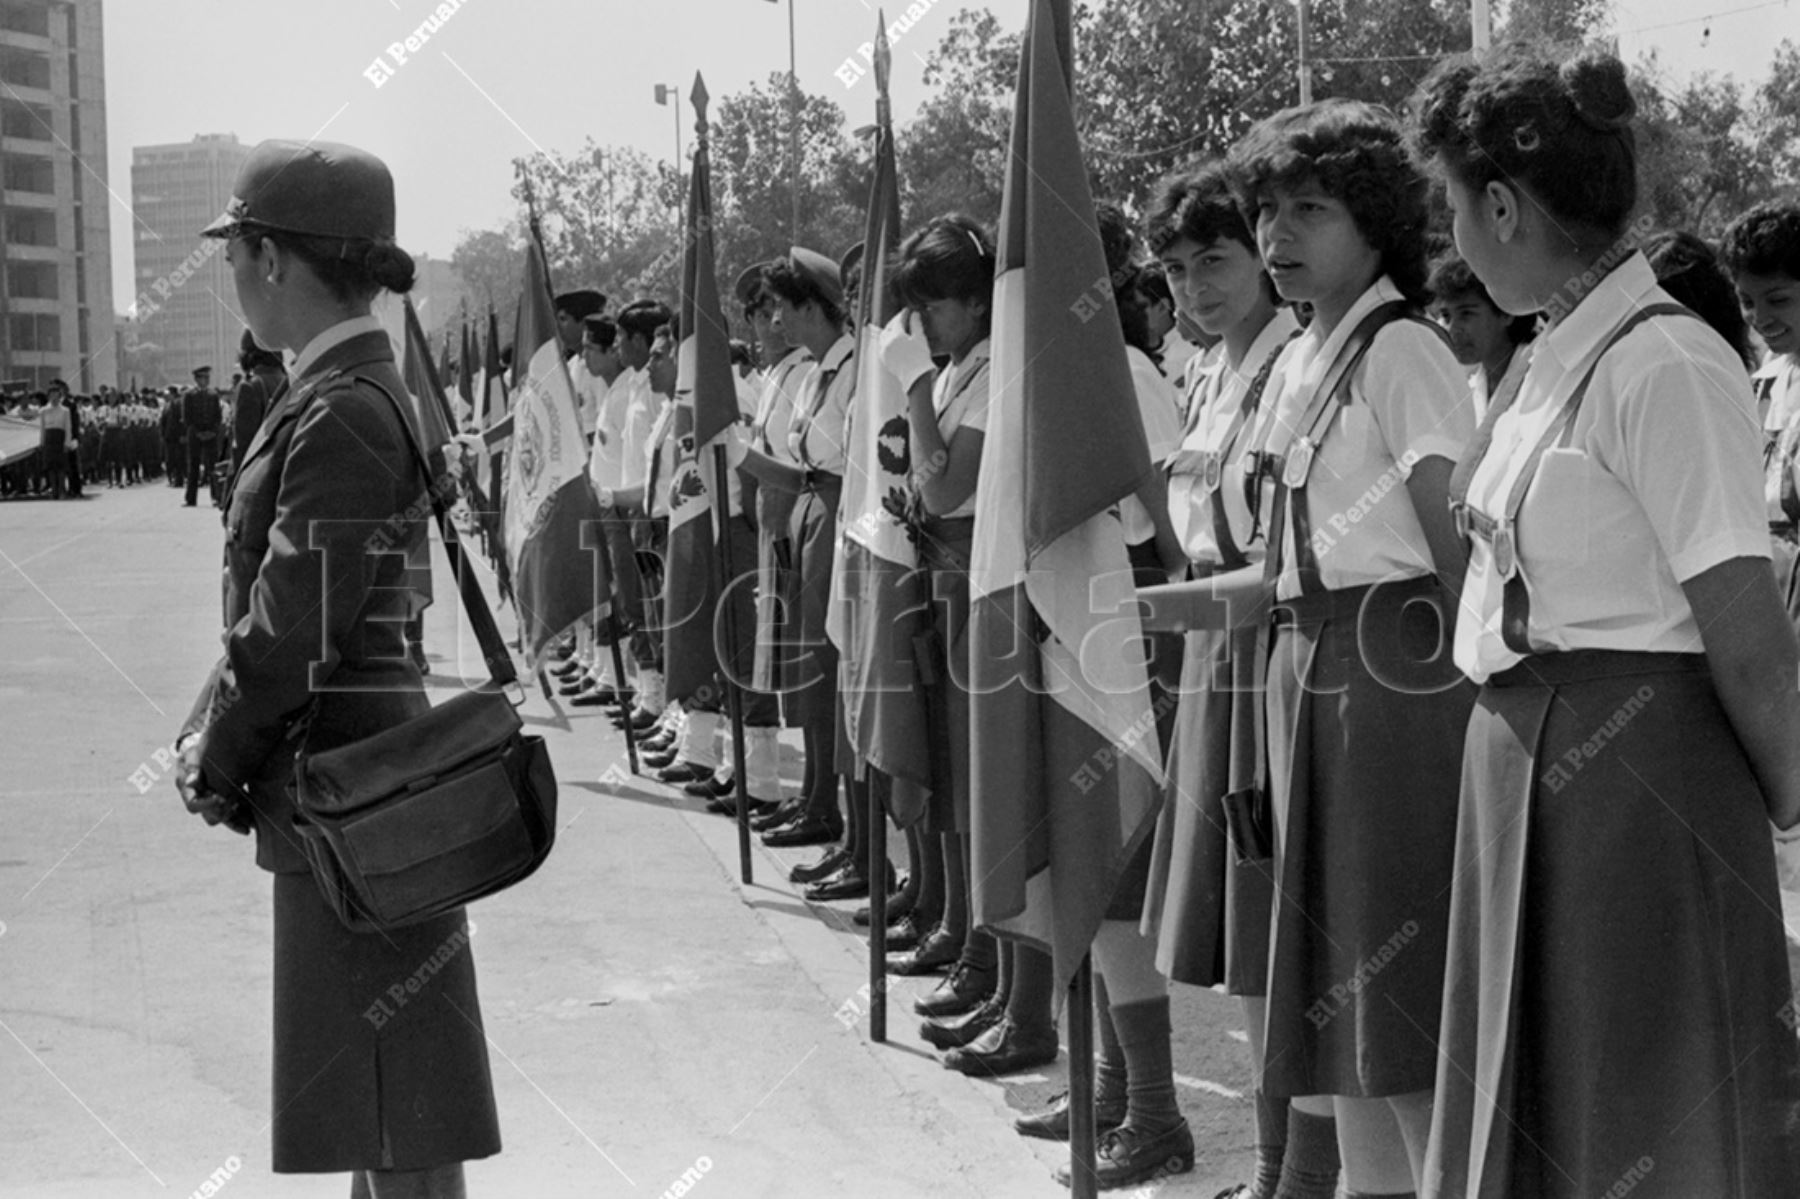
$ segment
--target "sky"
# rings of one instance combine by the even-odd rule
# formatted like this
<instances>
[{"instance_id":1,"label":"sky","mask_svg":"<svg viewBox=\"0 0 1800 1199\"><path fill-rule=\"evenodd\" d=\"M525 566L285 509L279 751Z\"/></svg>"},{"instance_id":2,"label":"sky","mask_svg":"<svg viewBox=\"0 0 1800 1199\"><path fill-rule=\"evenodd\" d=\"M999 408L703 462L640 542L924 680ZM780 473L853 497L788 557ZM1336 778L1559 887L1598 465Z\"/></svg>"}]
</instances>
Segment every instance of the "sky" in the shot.
<instances>
[{"instance_id":1,"label":"sky","mask_svg":"<svg viewBox=\"0 0 1800 1199\"><path fill-rule=\"evenodd\" d=\"M396 177L400 244L411 251L446 258L464 231L497 227L511 215L512 158L540 149L572 153L588 138L674 158L676 114L653 101L656 83L679 87L684 140L691 149L692 117L685 100L698 70L715 98L788 69L788 0L467 0L413 53L390 54L439 5L431 0L104 0L115 304L122 313L132 304L130 169L132 147L186 141L201 133L233 133L249 145L270 136L348 142L383 157ZM1702 70L1761 80L1776 42L1800 35L1800 0L1615 0L1613 26L1628 61L1653 48L1676 80ZM872 76L847 85L836 73L874 33L877 0L793 0L800 84L838 100L853 126L873 120ZM909 118L928 93L921 78L925 61L961 8L987 6L1008 29L1023 25L1028 0L914 0L925 12L894 48L893 96L897 121ZM368 72L378 61L388 70L378 87ZM890 21L906 5L887 0Z\"/></svg>"}]
</instances>

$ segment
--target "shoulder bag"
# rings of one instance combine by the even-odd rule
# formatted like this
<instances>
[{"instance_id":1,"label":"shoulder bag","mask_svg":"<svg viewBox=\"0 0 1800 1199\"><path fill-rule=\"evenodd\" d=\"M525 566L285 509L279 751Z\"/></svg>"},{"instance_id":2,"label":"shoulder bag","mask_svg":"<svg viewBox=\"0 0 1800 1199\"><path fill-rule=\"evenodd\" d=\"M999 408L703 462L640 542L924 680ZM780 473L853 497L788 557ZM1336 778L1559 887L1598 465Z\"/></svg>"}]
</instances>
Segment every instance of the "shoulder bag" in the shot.
<instances>
[{"instance_id":1,"label":"shoulder bag","mask_svg":"<svg viewBox=\"0 0 1800 1199\"><path fill-rule=\"evenodd\" d=\"M404 723L353 743L297 758L294 783L295 823L321 894L351 931L372 932L422 922L509 887L534 873L549 854L555 837L556 779L544 739L526 735L506 688L517 685L516 671L477 581L467 567L439 485L397 399L381 384L365 379L393 403L404 434L428 484L432 509L468 615L493 683L492 689L466 692Z\"/></svg>"}]
</instances>

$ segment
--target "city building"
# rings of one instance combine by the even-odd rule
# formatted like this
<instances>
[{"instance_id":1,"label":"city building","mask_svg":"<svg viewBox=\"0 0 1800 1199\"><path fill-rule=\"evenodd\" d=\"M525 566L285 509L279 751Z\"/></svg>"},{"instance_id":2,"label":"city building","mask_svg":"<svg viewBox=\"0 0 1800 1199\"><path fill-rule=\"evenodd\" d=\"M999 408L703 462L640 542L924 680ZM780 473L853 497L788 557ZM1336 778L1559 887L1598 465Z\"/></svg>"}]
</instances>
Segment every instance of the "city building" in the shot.
<instances>
[{"instance_id":1,"label":"city building","mask_svg":"<svg viewBox=\"0 0 1800 1199\"><path fill-rule=\"evenodd\" d=\"M0 165L0 389L35 388L60 375L80 392L118 383L113 327L102 0L0 0Z\"/></svg>"},{"instance_id":2,"label":"city building","mask_svg":"<svg viewBox=\"0 0 1800 1199\"><path fill-rule=\"evenodd\" d=\"M235 290L220 240L200 238L199 231L226 209L238 170L251 151L232 134L207 134L186 143L133 147L132 187L135 302L132 309L138 343L155 344L168 377L144 383L187 383L195 366L213 366L215 382L231 377L243 324L236 309Z\"/></svg>"}]
</instances>

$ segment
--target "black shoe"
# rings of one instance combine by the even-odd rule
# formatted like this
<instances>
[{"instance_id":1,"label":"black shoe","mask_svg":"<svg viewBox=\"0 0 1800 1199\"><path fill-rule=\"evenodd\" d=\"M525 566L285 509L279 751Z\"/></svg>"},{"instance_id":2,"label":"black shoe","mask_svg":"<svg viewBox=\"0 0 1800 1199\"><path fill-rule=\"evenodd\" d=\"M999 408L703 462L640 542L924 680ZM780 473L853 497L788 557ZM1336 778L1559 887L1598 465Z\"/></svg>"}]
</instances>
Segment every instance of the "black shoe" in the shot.
<instances>
[{"instance_id":1,"label":"black shoe","mask_svg":"<svg viewBox=\"0 0 1800 1199\"><path fill-rule=\"evenodd\" d=\"M1020 1029L1009 1016L1003 1016L1002 1020L967 1046L949 1051L943 1059L945 1067L968 1075L989 1076L1015 1073L1053 1063L1058 1056L1059 1046L1054 1027L1034 1032Z\"/></svg>"},{"instance_id":2,"label":"black shoe","mask_svg":"<svg viewBox=\"0 0 1800 1199\"><path fill-rule=\"evenodd\" d=\"M990 996L971 1011L956 1016L926 1019L920 1027L920 1037L939 1051L944 1051L964 1047L980 1037L1004 1018L1006 1004L997 996Z\"/></svg>"},{"instance_id":3,"label":"black shoe","mask_svg":"<svg viewBox=\"0 0 1800 1199\"><path fill-rule=\"evenodd\" d=\"M915 949L919 943L938 924L938 917L920 915L917 911L909 909L886 929L885 945L890 952L900 953Z\"/></svg>"},{"instance_id":4,"label":"black shoe","mask_svg":"<svg viewBox=\"0 0 1800 1199\"><path fill-rule=\"evenodd\" d=\"M650 752L668 752L674 748L678 740L678 734L671 726L638 740L639 749Z\"/></svg>"},{"instance_id":5,"label":"black shoe","mask_svg":"<svg viewBox=\"0 0 1800 1199\"><path fill-rule=\"evenodd\" d=\"M673 748L663 753L647 753L640 755L640 764L652 770L661 771L674 766L678 752Z\"/></svg>"},{"instance_id":6,"label":"black shoe","mask_svg":"<svg viewBox=\"0 0 1800 1199\"><path fill-rule=\"evenodd\" d=\"M948 976L930 993L915 1000L914 1009L917 1014L929 1018L942 1018L964 1014L976 1008L994 992L998 980L995 969L977 970L959 960L952 968Z\"/></svg>"},{"instance_id":7,"label":"black shoe","mask_svg":"<svg viewBox=\"0 0 1800 1199\"><path fill-rule=\"evenodd\" d=\"M843 833L841 820L835 822L823 817L806 816L791 824L774 829L762 835L763 845L773 848L799 847L828 844L839 839Z\"/></svg>"},{"instance_id":8,"label":"black shoe","mask_svg":"<svg viewBox=\"0 0 1800 1199\"><path fill-rule=\"evenodd\" d=\"M1192 1171L1195 1163L1195 1146L1187 1122L1183 1120L1163 1130L1144 1130L1131 1125L1121 1125L1099 1138L1096 1155L1095 1184L1102 1190L1121 1188L1167 1176ZM1055 1172L1059 1182L1070 1185L1072 1171L1064 1165Z\"/></svg>"},{"instance_id":9,"label":"black shoe","mask_svg":"<svg viewBox=\"0 0 1800 1199\"><path fill-rule=\"evenodd\" d=\"M806 888L802 896L809 902L834 902L849 899L866 897L870 892L870 882L864 865L859 862L849 862L838 872Z\"/></svg>"},{"instance_id":10,"label":"black shoe","mask_svg":"<svg viewBox=\"0 0 1800 1199\"><path fill-rule=\"evenodd\" d=\"M681 761L668 768L663 769L658 777L658 781L670 785L679 785L710 780L713 776L713 769L690 761Z\"/></svg>"},{"instance_id":11,"label":"black shoe","mask_svg":"<svg viewBox=\"0 0 1800 1199\"><path fill-rule=\"evenodd\" d=\"M850 862L850 852L847 847L835 846L815 861L796 865L790 869L788 876L790 882L803 885L814 883L831 876L843 869Z\"/></svg>"},{"instance_id":12,"label":"black shoe","mask_svg":"<svg viewBox=\"0 0 1800 1199\"><path fill-rule=\"evenodd\" d=\"M902 876L899 887L887 897L886 915L891 925L912 912L916 905L917 889L910 877ZM853 913L853 923L859 927L868 927L871 922L871 910L866 904Z\"/></svg>"},{"instance_id":13,"label":"black shoe","mask_svg":"<svg viewBox=\"0 0 1800 1199\"><path fill-rule=\"evenodd\" d=\"M584 686L571 695L568 702L573 706L585 707L600 706L603 702L600 692L584 684Z\"/></svg>"},{"instance_id":14,"label":"black shoe","mask_svg":"<svg viewBox=\"0 0 1800 1199\"><path fill-rule=\"evenodd\" d=\"M610 686L603 686L598 688L602 703L611 706L620 706L632 703L636 697L636 693L628 689L623 690Z\"/></svg>"},{"instance_id":15,"label":"black shoe","mask_svg":"<svg viewBox=\"0 0 1800 1199\"><path fill-rule=\"evenodd\" d=\"M1047 1108L1041 1111L1022 1115L1014 1120L1014 1129L1019 1135L1031 1138L1067 1142L1070 1138L1070 1111L1067 1092L1061 1092L1052 1097ZM1126 1116L1127 1107L1124 1097L1108 1101L1097 1101L1095 1105L1096 1133L1104 1134L1122 1125Z\"/></svg>"},{"instance_id":16,"label":"black shoe","mask_svg":"<svg viewBox=\"0 0 1800 1199\"><path fill-rule=\"evenodd\" d=\"M780 802L772 811L760 817L753 816L751 822L752 830L759 833L765 832L800 819L805 810L805 805L797 798L791 798Z\"/></svg>"},{"instance_id":17,"label":"black shoe","mask_svg":"<svg viewBox=\"0 0 1800 1199\"><path fill-rule=\"evenodd\" d=\"M559 680L566 681L573 679L585 674L585 669L579 661L571 657L560 662L548 668L549 672Z\"/></svg>"},{"instance_id":18,"label":"black shoe","mask_svg":"<svg viewBox=\"0 0 1800 1199\"><path fill-rule=\"evenodd\" d=\"M721 773L713 773L707 779L693 781L684 786L685 793L696 798L712 801L733 797L736 789L735 779L729 775Z\"/></svg>"},{"instance_id":19,"label":"black shoe","mask_svg":"<svg viewBox=\"0 0 1800 1199\"><path fill-rule=\"evenodd\" d=\"M962 942L940 926L935 928L909 953L889 959L887 971L891 974L914 976L945 972L959 961L963 947Z\"/></svg>"},{"instance_id":20,"label":"black shoe","mask_svg":"<svg viewBox=\"0 0 1800 1199\"><path fill-rule=\"evenodd\" d=\"M661 718L660 714L654 714L640 708L632 710L629 719L632 729L639 733L645 732L656 726ZM614 722L616 727L623 729L626 721L625 717L615 717Z\"/></svg>"},{"instance_id":21,"label":"black shoe","mask_svg":"<svg viewBox=\"0 0 1800 1199\"><path fill-rule=\"evenodd\" d=\"M589 675L579 670L572 674L557 676L567 680L557 687L557 694L564 696L576 696L592 692L597 697L600 693Z\"/></svg>"}]
</instances>

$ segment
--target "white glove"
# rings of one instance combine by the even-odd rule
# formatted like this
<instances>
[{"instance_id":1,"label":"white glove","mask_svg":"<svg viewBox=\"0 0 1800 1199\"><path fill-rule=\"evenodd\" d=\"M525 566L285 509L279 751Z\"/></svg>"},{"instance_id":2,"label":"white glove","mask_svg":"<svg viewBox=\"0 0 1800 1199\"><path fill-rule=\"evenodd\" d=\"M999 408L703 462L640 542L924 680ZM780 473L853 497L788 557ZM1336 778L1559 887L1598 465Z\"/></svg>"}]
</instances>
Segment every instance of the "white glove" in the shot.
<instances>
[{"instance_id":1,"label":"white glove","mask_svg":"<svg viewBox=\"0 0 1800 1199\"><path fill-rule=\"evenodd\" d=\"M935 372L928 343L922 333L913 331L909 312L903 309L880 332L879 345L881 361L899 380L908 393L921 378Z\"/></svg>"},{"instance_id":2,"label":"white glove","mask_svg":"<svg viewBox=\"0 0 1800 1199\"><path fill-rule=\"evenodd\" d=\"M611 509L615 506L613 489L602 486L596 488L597 499L602 509Z\"/></svg>"},{"instance_id":3,"label":"white glove","mask_svg":"<svg viewBox=\"0 0 1800 1199\"><path fill-rule=\"evenodd\" d=\"M1773 836L1779 886L1783 890L1800 893L1800 826L1785 832L1771 824L1770 828Z\"/></svg>"}]
</instances>

